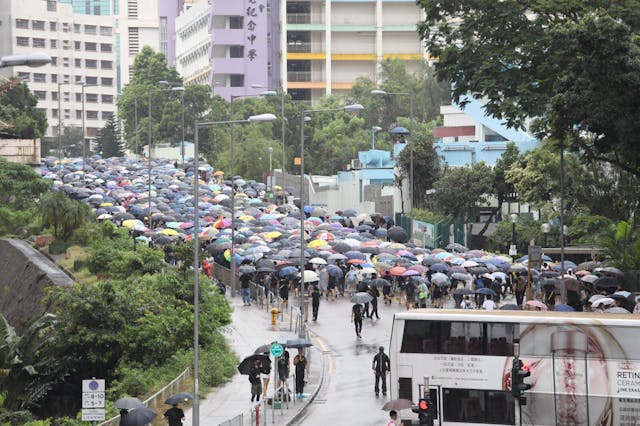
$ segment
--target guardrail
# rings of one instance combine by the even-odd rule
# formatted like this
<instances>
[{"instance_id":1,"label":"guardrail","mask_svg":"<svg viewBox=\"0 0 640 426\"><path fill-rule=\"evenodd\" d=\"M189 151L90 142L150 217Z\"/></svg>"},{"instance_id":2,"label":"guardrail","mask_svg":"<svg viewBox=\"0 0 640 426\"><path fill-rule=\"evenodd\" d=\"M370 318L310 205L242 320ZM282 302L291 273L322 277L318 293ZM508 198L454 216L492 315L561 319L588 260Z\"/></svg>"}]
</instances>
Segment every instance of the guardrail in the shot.
<instances>
[{"instance_id":1,"label":"guardrail","mask_svg":"<svg viewBox=\"0 0 640 426\"><path fill-rule=\"evenodd\" d=\"M170 396L176 393L178 393L181 386L190 376L191 368L187 367L181 374L160 390L142 402L146 406L153 406L161 404ZM119 423L120 415L116 416L98 424L98 426L117 426Z\"/></svg>"}]
</instances>

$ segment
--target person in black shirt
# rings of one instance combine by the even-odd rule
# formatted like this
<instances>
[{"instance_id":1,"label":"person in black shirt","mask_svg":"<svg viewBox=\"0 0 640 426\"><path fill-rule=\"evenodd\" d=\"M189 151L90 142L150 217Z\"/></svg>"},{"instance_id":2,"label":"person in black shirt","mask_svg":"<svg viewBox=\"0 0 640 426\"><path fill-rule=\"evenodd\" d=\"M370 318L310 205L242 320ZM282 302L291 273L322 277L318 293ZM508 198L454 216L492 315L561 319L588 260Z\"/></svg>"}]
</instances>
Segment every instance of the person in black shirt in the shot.
<instances>
[{"instance_id":1,"label":"person in black shirt","mask_svg":"<svg viewBox=\"0 0 640 426\"><path fill-rule=\"evenodd\" d=\"M355 329L357 337L361 338L362 325L363 317L363 308L361 304L354 304L352 308L352 313L351 320L355 325Z\"/></svg>"},{"instance_id":2,"label":"person in black shirt","mask_svg":"<svg viewBox=\"0 0 640 426\"><path fill-rule=\"evenodd\" d=\"M369 318L373 319L374 315L377 319L381 319L380 318L378 314L378 298L380 294L378 290L375 286L371 286L368 292L373 298L370 303L371 303L371 311L370 316Z\"/></svg>"},{"instance_id":3,"label":"person in black shirt","mask_svg":"<svg viewBox=\"0 0 640 426\"><path fill-rule=\"evenodd\" d=\"M318 285L314 285L311 293L312 303L312 307L313 321L317 321L319 306L320 302L321 294L317 286Z\"/></svg>"},{"instance_id":4,"label":"person in black shirt","mask_svg":"<svg viewBox=\"0 0 640 426\"><path fill-rule=\"evenodd\" d=\"M241 287L241 291L243 303L244 306L250 306L250 282L252 277L251 274L249 274L245 273L240 276Z\"/></svg>"},{"instance_id":5,"label":"person in black shirt","mask_svg":"<svg viewBox=\"0 0 640 426\"><path fill-rule=\"evenodd\" d=\"M259 401L262 393L262 383L260 377L260 375L263 369L260 359L255 359L254 364L249 371L249 381L251 385L251 401Z\"/></svg>"},{"instance_id":6,"label":"person in black shirt","mask_svg":"<svg viewBox=\"0 0 640 426\"><path fill-rule=\"evenodd\" d=\"M375 355L372 364L372 368L374 372L375 376L375 385L374 390L376 395L380 394L379 393L379 384L380 378L382 381L382 391L383 395L386 395L386 374L388 374L390 370L390 361L388 356L384 352L384 347L380 346L379 349L379 353Z\"/></svg>"},{"instance_id":7,"label":"person in black shirt","mask_svg":"<svg viewBox=\"0 0 640 426\"><path fill-rule=\"evenodd\" d=\"M182 426L184 417L184 413L182 409L179 409L177 404L173 404L172 408L171 408L164 413L164 417L168 420L169 426Z\"/></svg>"}]
</instances>

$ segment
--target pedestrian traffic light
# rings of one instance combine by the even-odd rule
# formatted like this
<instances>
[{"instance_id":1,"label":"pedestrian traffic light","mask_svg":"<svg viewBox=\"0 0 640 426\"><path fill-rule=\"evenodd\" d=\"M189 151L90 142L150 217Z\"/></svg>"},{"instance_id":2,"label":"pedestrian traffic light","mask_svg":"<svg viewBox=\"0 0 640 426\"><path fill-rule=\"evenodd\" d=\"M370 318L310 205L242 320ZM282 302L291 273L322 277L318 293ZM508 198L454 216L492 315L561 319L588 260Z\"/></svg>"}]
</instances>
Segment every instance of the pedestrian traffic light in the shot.
<instances>
[{"instance_id":1,"label":"pedestrian traffic light","mask_svg":"<svg viewBox=\"0 0 640 426\"><path fill-rule=\"evenodd\" d=\"M524 383L524 379L532 374L519 358L514 358L512 366L512 376L511 380L512 384L512 389L511 391L514 398L522 398L525 392L531 388L531 384ZM522 404L522 400L520 399L520 400Z\"/></svg>"},{"instance_id":2,"label":"pedestrian traffic light","mask_svg":"<svg viewBox=\"0 0 640 426\"><path fill-rule=\"evenodd\" d=\"M432 406L431 402L429 398L421 398L418 403L418 404L412 407L412 411L418 414L419 424L422 425L426 425L433 426Z\"/></svg>"}]
</instances>

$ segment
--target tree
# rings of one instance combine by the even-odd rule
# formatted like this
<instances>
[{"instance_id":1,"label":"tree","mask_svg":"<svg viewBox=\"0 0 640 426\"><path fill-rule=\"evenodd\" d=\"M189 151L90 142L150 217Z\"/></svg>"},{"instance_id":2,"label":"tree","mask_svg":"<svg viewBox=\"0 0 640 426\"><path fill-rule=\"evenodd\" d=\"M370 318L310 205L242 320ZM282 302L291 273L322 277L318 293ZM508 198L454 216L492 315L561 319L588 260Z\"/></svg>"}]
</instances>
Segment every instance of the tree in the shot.
<instances>
[{"instance_id":1,"label":"tree","mask_svg":"<svg viewBox=\"0 0 640 426\"><path fill-rule=\"evenodd\" d=\"M55 237L61 237L64 241L70 237L74 230L78 228L89 219L90 215L89 207L84 204L74 200L69 199L63 192L57 191L51 191L44 195L41 200L41 206L42 218L45 225L53 227Z\"/></svg>"},{"instance_id":2,"label":"tree","mask_svg":"<svg viewBox=\"0 0 640 426\"><path fill-rule=\"evenodd\" d=\"M62 134L60 140L60 145L63 151L65 156L72 157L78 157L82 156L83 131L82 128L77 127L73 126L64 126Z\"/></svg>"},{"instance_id":3,"label":"tree","mask_svg":"<svg viewBox=\"0 0 640 426\"><path fill-rule=\"evenodd\" d=\"M108 119L103 128L99 130L96 138L97 150L104 158L115 157L120 157L124 156L124 145L120 138L120 132L116 121L113 116Z\"/></svg>"},{"instance_id":4,"label":"tree","mask_svg":"<svg viewBox=\"0 0 640 426\"><path fill-rule=\"evenodd\" d=\"M48 125L45 113L37 108L38 99L29 89L25 83L14 84L9 90L0 95L0 119L11 126L5 131L21 138L29 139L40 138L45 134Z\"/></svg>"},{"instance_id":5,"label":"tree","mask_svg":"<svg viewBox=\"0 0 640 426\"><path fill-rule=\"evenodd\" d=\"M418 4L424 9L426 18L419 26L419 32L431 55L437 57L436 71L439 78L452 81L454 101L465 105L467 95L486 102L486 112L492 116L503 119L511 126L522 128L530 117L542 117L535 129L540 136L552 135L563 142L569 136L570 148L580 151L585 159L610 162L636 175L640 174L640 150L635 149L634 141L638 125L635 118L640 87L638 76L639 56L637 32L640 27L640 9L636 1L569 0L560 2L541 0L506 0L498 2L491 0L419 0ZM623 156L615 154L631 146Z\"/></svg>"},{"instance_id":6,"label":"tree","mask_svg":"<svg viewBox=\"0 0 640 426\"><path fill-rule=\"evenodd\" d=\"M40 176L30 167L25 165L9 162L4 159L0 158L0 204L5 207L9 207L18 210L25 210L34 205L43 194L52 188L52 184Z\"/></svg>"},{"instance_id":7,"label":"tree","mask_svg":"<svg viewBox=\"0 0 640 426\"><path fill-rule=\"evenodd\" d=\"M606 254L611 258L611 264L625 271L640 271L640 228L633 218L627 221L621 221L616 225L614 233L603 241L602 244L605 249ZM635 284L637 289L637 282Z\"/></svg>"}]
</instances>

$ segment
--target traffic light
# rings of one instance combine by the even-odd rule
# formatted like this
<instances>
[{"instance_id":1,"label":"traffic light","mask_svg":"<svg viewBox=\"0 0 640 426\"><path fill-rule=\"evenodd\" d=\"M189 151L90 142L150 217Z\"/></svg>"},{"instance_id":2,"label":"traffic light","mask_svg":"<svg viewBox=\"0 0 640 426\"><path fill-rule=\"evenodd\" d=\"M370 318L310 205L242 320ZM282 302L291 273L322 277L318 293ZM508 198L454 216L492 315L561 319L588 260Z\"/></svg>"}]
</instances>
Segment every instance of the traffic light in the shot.
<instances>
[{"instance_id":1,"label":"traffic light","mask_svg":"<svg viewBox=\"0 0 640 426\"><path fill-rule=\"evenodd\" d=\"M523 402L525 392L531 388L531 384L524 383L524 379L531 375L530 371L526 368L521 360L514 357L512 367L512 378L511 376L512 387L511 391L514 398L519 398L521 405L526 404L526 400Z\"/></svg>"},{"instance_id":2,"label":"traffic light","mask_svg":"<svg viewBox=\"0 0 640 426\"><path fill-rule=\"evenodd\" d=\"M418 404L412 407L412 411L418 414L419 424L422 425L426 425L433 426L433 415L432 417L433 408L431 402L429 398L421 398L418 403Z\"/></svg>"}]
</instances>

